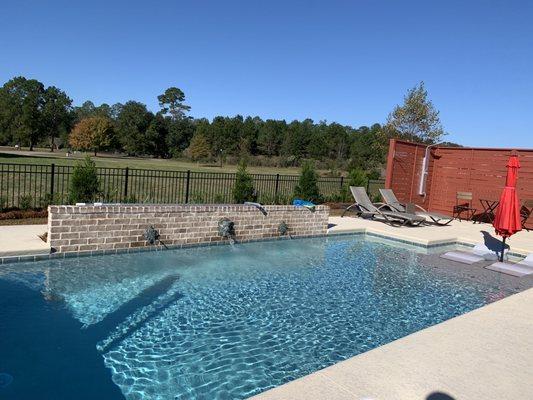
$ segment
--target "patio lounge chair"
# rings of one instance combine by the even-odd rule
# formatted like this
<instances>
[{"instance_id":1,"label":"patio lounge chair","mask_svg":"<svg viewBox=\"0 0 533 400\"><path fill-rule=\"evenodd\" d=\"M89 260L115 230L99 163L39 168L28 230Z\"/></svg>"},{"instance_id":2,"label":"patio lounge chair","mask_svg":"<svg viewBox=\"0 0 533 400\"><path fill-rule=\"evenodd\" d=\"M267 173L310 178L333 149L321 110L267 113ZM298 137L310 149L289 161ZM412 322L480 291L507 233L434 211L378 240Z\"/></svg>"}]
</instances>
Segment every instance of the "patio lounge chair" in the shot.
<instances>
[{"instance_id":1,"label":"patio lounge chair","mask_svg":"<svg viewBox=\"0 0 533 400\"><path fill-rule=\"evenodd\" d=\"M372 218L379 216L383 218L385 222L391 225L408 225L417 226L426 220L424 217L404 212L381 210L386 205L382 204L379 208L374 205L369 198L364 187L358 187L350 186L350 190L354 198L355 203L346 208L342 215L342 216L351 209L355 209L358 214L364 216Z\"/></svg>"},{"instance_id":2,"label":"patio lounge chair","mask_svg":"<svg viewBox=\"0 0 533 400\"><path fill-rule=\"evenodd\" d=\"M379 189L381 195L385 203L391 210L401 212L407 212L406 205L399 202L392 189ZM437 225L445 226L449 224L453 219L453 217L447 216L439 213L429 212L420 206L415 204L411 204L419 211L414 211L415 215L423 216L428 217Z\"/></svg>"}]
</instances>

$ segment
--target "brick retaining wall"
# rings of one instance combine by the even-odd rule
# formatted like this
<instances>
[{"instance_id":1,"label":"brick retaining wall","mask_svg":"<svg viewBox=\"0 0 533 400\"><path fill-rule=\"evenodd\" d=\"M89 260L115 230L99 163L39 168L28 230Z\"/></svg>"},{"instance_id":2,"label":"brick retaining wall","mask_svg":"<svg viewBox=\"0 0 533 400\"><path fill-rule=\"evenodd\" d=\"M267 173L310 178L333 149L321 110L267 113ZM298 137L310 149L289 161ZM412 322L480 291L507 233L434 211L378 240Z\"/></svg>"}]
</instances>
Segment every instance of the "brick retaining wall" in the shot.
<instances>
[{"instance_id":1,"label":"brick retaining wall","mask_svg":"<svg viewBox=\"0 0 533 400\"><path fill-rule=\"evenodd\" d=\"M283 220L288 226L292 237L326 235L329 213L329 206L317 206L314 213L304 208L285 205L264 206L268 213L266 217L254 206L238 205L187 205L125 205L49 206L48 229L48 240L54 252L76 252L126 249L150 246L143 238L143 233L151 225L159 231L161 240L167 245L175 246L218 242L226 240L218 235L218 221L223 218L228 218L234 222L237 242L279 237L278 226Z\"/></svg>"}]
</instances>

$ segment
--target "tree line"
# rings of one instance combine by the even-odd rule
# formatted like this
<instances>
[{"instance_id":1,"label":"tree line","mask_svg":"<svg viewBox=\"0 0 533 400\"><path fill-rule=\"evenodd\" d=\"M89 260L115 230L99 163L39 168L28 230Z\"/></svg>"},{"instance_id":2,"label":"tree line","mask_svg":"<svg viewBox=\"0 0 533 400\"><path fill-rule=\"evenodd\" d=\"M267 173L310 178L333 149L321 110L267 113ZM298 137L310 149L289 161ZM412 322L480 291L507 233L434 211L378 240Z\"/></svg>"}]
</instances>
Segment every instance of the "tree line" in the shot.
<instances>
[{"instance_id":1,"label":"tree line","mask_svg":"<svg viewBox=\"0 0 533 400\"><path fill-rule=\"evenodd\" d=\"M173 86L157 97L160 109L155 112L150 111L145 104L132 100L124 103L96 105L89 100L77 107L63 90L53 86L47 87L37 80L15 77L0 87L0 145L28 146L30 150L37 146L48 146L51 151L59 147L95 152L113 151L135 156L147 156L164 158L185 157L194 160L234 161L245 158L250 163L278 166L296 166L309 158L331 169L376 171L384 163L390 136L431 143L439 142L444 134L437 111L428 98L423 82L408 92L402 105L396 106L385 123L355 128L334 122L314 121L310 119L289 121L237 115L233 117L217 116L211 120L189 116L190 106L186 104L183 91Z\"/></svg>"}]
</instances>

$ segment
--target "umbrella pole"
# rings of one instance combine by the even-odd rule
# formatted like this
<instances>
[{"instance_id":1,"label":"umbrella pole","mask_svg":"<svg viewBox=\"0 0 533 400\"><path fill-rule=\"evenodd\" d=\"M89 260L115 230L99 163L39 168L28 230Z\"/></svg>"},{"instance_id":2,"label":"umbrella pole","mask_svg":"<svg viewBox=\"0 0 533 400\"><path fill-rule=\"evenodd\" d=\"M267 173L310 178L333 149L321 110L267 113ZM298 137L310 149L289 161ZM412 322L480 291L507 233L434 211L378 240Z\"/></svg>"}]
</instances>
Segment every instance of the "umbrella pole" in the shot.
<instances>
[{"instance_id":1,"label":"umbrella pole","mask_svg":"<svg viewBox=\"0 0 533 400\"><path fill-rule=\"evenodd\" d=\"M500 262L503 262L504 256L505 245L506 241L506 237L504 235L503 239L501 253L500 258Z\"/></svg>"}]
</instances>

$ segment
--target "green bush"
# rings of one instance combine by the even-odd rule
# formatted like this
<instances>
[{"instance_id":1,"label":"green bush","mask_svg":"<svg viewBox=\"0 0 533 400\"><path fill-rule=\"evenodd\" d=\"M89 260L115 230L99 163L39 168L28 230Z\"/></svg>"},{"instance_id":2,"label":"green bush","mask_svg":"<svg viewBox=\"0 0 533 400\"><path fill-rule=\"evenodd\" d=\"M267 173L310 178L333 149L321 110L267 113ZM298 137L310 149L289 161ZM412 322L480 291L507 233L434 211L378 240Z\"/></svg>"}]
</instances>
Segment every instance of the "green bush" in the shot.
<instances>
[{"instance_id":1,"label":"green bush","mask_svg":"<svg viewBox=\"0 0 533 400\"><path fill-rule=\"evenodd\" d=\"M274 194L266 193L261 195L260 199L259 199L262 204L277 204L277 200L275 195Z\"/></svg>"},{"instance_id":2,"label":"green bush","mask_svg":"<svg viewBox=\"0 0 533 400\"><path fill-rule=\"evenodd\" d=\"M349 188L350 186L361 187L366 187L368 180L367 174L361 169L356 167L350 170L347 177L346 184L342 187L341 191L341 195L342 201L348 201L352 199L352 197Z\"/></svg>"},{"instance_id":3,"label":"green bush","mask_svg":"<svg viewBox=\"0 0 533 400\"><path fill-rule=\"evenodd\" d=\"M46 209L49 205L56 205L61 204L61 196L57 193L52 196L52 195L48 193L43 196L39 199L39 206Z\"/></svg>"},{"instance_id":4,"label":"green bush","mask_svg":"<svg viewBox=\"0 0 533 400\"><path fill-rule=\"evenodd\" d=\"M295 188L294 196L298 198L316 203L320 201L320 194L318 186L318 176L315 170L314 163L308 161L303 164L301 174L298 183Z\"/></svg>"},{"instance_id":5,"label":"green bush","mask_svg":"<svg viewBox=\"0 0 533 400\"><path fill-rule=\"evenodd\" d=\"M225 203L225 196L223 194L217 193L214 197L214 203L218 204L222 204Z\"/></svg>"},{"instance_id":6,"label":"green bush","mask_svg":"<svg viewBox=\"0 0 533 400\"><path fill-rule=\"evenodd\" d=\"M346 197L346 187L342 187L344 188L341 188L341 193L337 194L331 194L326 196L322 195L322 201L325 203L337 203L344 202Z\"/></svg>"},{"instance_id":7,"label":"green bush","mask_svg":"<svg viewBox=\"0 0 533 400\"><path fill-rule=\"evenodd\" d=\"M114 202L118 201L120 197L120 193L122 189L116 186L112 187L108 187L107 190L100 193L100 197L103 202L111 203Z\"/></svg>"},{"instance_id":8,"label":"green bush","mask_svg":"<svg viewBox=\"0 0 533 400\"><path fill-rule=\"evenodd\" d=\"M200 191L196 192L191 193L190 197L189 202L195 204L200 204L205 203L206 196L204 192Z\"/></svg>"},{"instance_id":9,"label":"green bush","mask_svg":"<svg viewBox=\"0 0 533 400\"><path fill-rule=\"evenodd\" d=\"M70 185L69 198L70 203L90 203L96 201L99 195L99 181L96 166L88 155L82 162L79 162L75 165L71 179Z\"/></svg>"},{"instance_id":10,"label":"green bush","mask_svg":"<svg viewBox=\"0 0 533 400\"><path fill-rule=\"evenodd\" d=\"M237 170L235 185L233 191L233 195L235 203L241 204L247 201L255 201L255 192L253 184L253 179L251 175L247 172L246 167L246 163L243 159L239 165L238 172Z\"/></svg>"},{"instance_id":11,"label":"green bush","mask_svg":"<svg viewBox=\"0 0 533 400\"><path fill-rule=\"evenodd\" d=\"M349 170L348 178L347 180L348 186L365 187L366 187L368 180L366 173L361 169L357 168L356 168Z\"/></svg>"},{"instance_id":12,"label":"green bush","mask_svg":"<svg viewBox=\"0 0 533 400\"><path fill-rule=\"evenodd\" d=\"M280 205L288 205L292 204L293 196L287 195L277 195L279 196L275 196L275 204Z\"/></svg>"},{"instance_id":13,"label":"green bush","mask_svg":"<svg viewBox=\"0 0 533 400\"><path fill-rule=\"evenodd\" d=\"M7 198L4 196L0 196L0 212L5 210L7 207Z\"/></svg>"},{"instance_id":14,"label":"green bush","mask_svg":"<svg viewBox=\"0 0 533 400\"><path fill-rule=\"evenodd\" d=\"M19 199L19 208L24 211L26 211L32 208L33 204L33 197L30 195L20 195L18 201Z\"/></svg>"},{"instance_id":15,"label":"green bush","mask_svg":"<svg viewBox=\"0 0 533 400\"><path fill-rule=\"evenodd\" d=\"M123 203L130 204L132 204L139 203L138 198L134 195L129 195L123 199Z\"/></svg>"},{"instance_id":16,"label":"green bush","mask_svg":"<svg viewBox=\"0 0 533 400\"><path fill-rule=\"evenodd\" d=\"M261 195L260 200L261 204L280 205L291 204L293 196L288 196L279 194L277 195L266 193Z\"/></svg>"},{"instance_id":17,"label":"green bush","mask_svg":"<svg viewBox=\"0 0 533 400\"><path fill-rule=\"evenodd\" d=\"M377 180L381 179L381 174L379 170L374 169L367 172L367 176L369 180Z\"/></svg>"},{"instance_id":18,"label":"green bush","mask_svg":"<svg viewBox=\"0 0 533 400\"><path fill-rule=\"evenodd\" d=\"M377 203L382 202L382 198L379 192L373 194L369 193L369 197L370 196L373 203Z\"/></svg>"}]
</instances>

